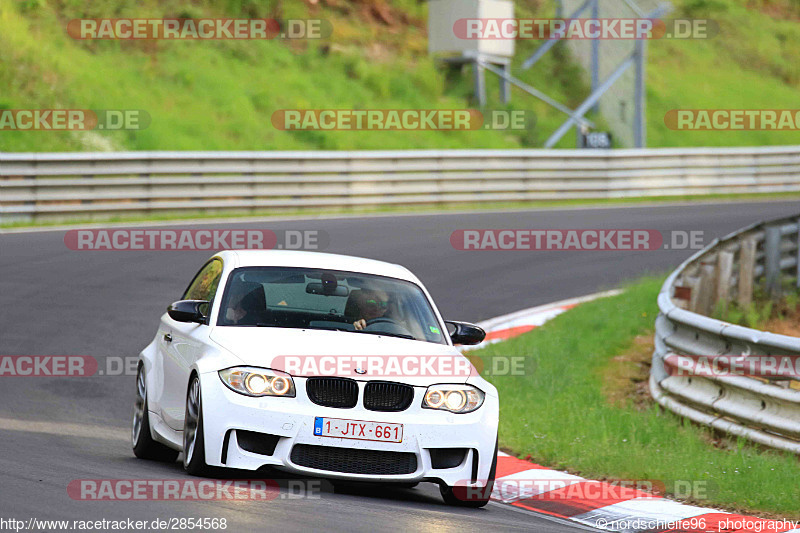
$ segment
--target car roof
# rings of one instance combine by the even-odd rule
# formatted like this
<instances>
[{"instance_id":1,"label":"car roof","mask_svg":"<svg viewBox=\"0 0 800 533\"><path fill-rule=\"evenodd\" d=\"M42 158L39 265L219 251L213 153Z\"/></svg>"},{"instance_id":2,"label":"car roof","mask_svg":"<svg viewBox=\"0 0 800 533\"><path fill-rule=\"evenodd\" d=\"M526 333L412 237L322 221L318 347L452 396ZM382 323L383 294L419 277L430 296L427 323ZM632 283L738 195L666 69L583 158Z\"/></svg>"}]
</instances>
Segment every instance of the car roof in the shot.
<instances>
[{"instance_id":1,"label":"car roof","mask_svg":"<svg viewBox=\"0 0 800 533\"><path fill-rule=\"evenodd\" d=\"M391 263L365 258L337 254L303 251L279 250L227 250L215 254L225 261L232 259L235 267L273 266L319 268L362 273L384 276L410 281L416 284L420 284L418 278L403 266Z\"/></svg>"}]
</instances>

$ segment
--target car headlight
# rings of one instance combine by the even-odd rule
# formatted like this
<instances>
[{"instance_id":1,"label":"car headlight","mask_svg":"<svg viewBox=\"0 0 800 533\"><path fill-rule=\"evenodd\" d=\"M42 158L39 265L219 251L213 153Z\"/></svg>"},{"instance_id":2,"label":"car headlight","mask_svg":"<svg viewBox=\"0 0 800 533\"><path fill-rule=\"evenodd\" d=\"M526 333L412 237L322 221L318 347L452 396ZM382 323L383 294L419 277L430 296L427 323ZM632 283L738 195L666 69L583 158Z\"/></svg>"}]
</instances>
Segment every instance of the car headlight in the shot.
<instances>
[{"instance_id":1,"label":"car headlight","mask_svg":"<svg viewBox=\"0 0 800 533\"><path fill-rule=\"evenodd\" d=\"M287 374L268 369L245 367L234 367L217 372L223 383L232 390L241 394L254 397L267 396L295 397L295 387L292 377Z\"/></svg>"},{"instance_id":2,"label":"car headlight","mask_svg":"<svg viewBox=\"0 0 800 533\"><path fill-rule=\"evenodd\" d=\"M477 410L484 402L485 394L480 390L470 385L449 385L444 384L430 386L427 390L423 400L422 407L432 409L444 410L456 413L468 413Z\"/></svg>"}]
</instances>

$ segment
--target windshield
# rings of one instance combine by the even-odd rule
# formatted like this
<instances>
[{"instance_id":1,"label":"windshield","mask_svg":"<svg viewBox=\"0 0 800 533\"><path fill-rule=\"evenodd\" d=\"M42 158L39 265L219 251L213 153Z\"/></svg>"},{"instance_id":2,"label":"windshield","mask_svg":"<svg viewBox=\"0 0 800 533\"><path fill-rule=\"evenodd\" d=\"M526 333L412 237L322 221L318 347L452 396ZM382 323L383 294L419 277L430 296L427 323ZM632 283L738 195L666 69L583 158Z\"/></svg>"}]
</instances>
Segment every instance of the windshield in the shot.
<instances>
[{"instance_id":1,"label":"windshield","mask_svg":"<svg viewBox=\"0 0 800 533\"><path fill-rule=\"evenodd\" d=\"M446 340L426 296L418 286L410 282L367 274L319 269L278 267L245 267L232 271L226 287L217 324L223 326L271 327L338 330L361 334L378 334L444 344Z\"/></svg>"}]
</instances>

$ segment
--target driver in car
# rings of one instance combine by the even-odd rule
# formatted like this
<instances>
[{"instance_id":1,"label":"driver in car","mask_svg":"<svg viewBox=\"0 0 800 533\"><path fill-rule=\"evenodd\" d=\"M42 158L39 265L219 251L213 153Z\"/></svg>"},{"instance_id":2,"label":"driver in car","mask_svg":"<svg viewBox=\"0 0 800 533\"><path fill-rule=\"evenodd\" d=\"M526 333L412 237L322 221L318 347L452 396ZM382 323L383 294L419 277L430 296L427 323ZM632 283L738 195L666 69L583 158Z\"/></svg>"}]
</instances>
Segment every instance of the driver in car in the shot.
<instances>
[{"instance_id":1,"label":"driver in car","mask_svg":"<svg viewBox=\"0 0 800 533\"><path fill-rule=\"evenodd\" d=\"M232 294L229 298L230 303L224 316L231 325L257 325L261 323L269 322L271 318L266 308L266 303L264 290L263 286L257 283L253 283L242 282L234 284Z\"/></svg>"},{"instance_id":2,"label":"driver in car","mask_svg":"<svg viewBox=\"0 0 800 533\"><path fill-rule=\"evenodd\" d=\"M387 293L381 290L367 289L363 289L358 292L355 300L358 311L359 318L352 324L356 330L363 330L367 325L368 321L383 317L386 313L389 303L389 297Z\"/></svg>"}]
</instances>

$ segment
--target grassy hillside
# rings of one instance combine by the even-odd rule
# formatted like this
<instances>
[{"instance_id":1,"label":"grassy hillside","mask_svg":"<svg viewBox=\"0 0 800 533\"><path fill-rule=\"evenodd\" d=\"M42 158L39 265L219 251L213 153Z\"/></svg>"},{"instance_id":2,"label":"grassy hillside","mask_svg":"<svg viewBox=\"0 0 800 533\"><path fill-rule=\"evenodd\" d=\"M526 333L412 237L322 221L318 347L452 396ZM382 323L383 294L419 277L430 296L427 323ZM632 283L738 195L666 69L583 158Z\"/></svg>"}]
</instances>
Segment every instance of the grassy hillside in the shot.
<instances>
[{"instance_id":1,"label":"grassy hillside","mask_svg":"<svg viewBox=\"0 0 800 533\"><path fill-rule=\"evenodd\" d=\"M534 111L537 125L521 132L475 131L358 132L348 131L278 131L269 122L274 110L289 108L468 108L472 89L470 72L450 78L427 56L426 2L414 0L199 0L192 2L141 0L5 0L0 5L0 109L43 108L144 109L153 117L149 128L136 132L0 132L0 151L107 150L245 150L459 148L540 147L564 116L516 89L510 108ZM791 0L748 2L744 0L672 0L679 8L673 15L718 18L724 31L709 41L653 41L650 46L648 121L650 146L783 144L799 142L797 132L733 132L689 133L665 129L663 113L676 107L795 108L800 80L800 29ZM330 20L334 30L331 39L316 41L75 41L65 33L68 20L82 18L224 17L320 18ZM529 72L515 68L512 72L567 105L574 107L588 94L585 76L560 47ZM516 1L518 17L554 16L553 2L541 0ZM487 74L492 109L502 109L493 75ZM539 42L519 42L516 63L520 63ZM561 147L574 146L574 134L562 140Z\"/></svg>"},{"instance_id":2,"label":"grassy hillside","mask_svg":"<svg viewBox=\"0 0 800 533\"><path fill-rule=\"evenodd\" d=\"M677 40L652 42L649 47L648 90L648 141L651 146L739 145L800 144L800 131L746 131L690 132L671 131L664 126L664 113L671 109L798 109L798 96L800 92L800 3L796 0L671 0L677 9L670 16L678 18L706 18L719 22L721 32L709 40Z\"/></svg>"}]
</instances>

